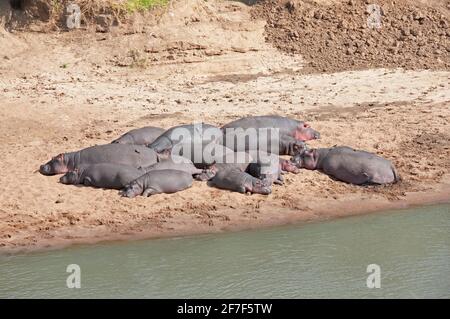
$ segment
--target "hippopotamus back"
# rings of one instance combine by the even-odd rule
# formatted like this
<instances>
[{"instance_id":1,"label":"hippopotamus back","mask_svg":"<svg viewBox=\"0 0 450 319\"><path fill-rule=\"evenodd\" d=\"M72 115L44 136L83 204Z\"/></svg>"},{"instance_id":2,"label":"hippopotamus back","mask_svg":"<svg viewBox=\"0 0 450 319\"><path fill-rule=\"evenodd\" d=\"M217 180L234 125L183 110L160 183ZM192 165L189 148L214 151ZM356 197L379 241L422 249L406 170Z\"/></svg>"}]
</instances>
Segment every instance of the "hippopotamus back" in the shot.
<instances>
[{"instance_id":1,"label":"hippopotamus back","mask_svg":"<svg viewBox=\"0 0 450 319\"><path fill-rule=\"evenodd\" d=\"M137 168L151 165L157 162L158 158L157 154L152 150L145 146L124 144L107 144L105 145L100 145L94 146L81 150L75 154L75 162L78 158L78 165L87 164L107 163L127 165Z\"/></svg>"},{"instance_id":2,"label":"hippopotamus back","mask_svg":"<svg viewBox=\"0 0 450 319\"><path fill-rule=\"evenodd\" d=\"M159 136L165 132L165 129L157 127L152 126L148 126L142 128L134 129L124 134L112 142L113 143L123 144L146 145L151 143L155 141Z\"/></svg>"}]
</instances>

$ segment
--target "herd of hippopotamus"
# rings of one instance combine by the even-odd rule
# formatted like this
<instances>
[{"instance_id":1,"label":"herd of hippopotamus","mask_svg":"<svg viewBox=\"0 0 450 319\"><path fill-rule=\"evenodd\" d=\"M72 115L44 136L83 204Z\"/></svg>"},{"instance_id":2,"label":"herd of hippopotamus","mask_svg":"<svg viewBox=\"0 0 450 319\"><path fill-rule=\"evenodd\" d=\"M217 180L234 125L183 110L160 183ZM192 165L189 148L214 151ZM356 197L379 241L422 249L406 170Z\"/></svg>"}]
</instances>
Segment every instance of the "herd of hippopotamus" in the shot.
<instances>
[{"instance_id":1,"label":"herd of hippopotamus","mask_svg":"<svg viewBox=\"0 0 450 319\"><path fill-rule=\"evenodd\" d=\"M209 186L245 193L271 194L272 184L283 184L282 174L288 172L299 173L299 169L319 170L336 180L359 185L396 183L400 178L390 161L369 152L353 149L346 146L312 149L304 142L320 138L320 134L304 122L286 117L270 115L245 117L227 124L220 128L204 123L181 125L166 130L161 128L150 126L129 131L109 144L94 146L73 152L59 154L40 167L40 172L44 175L64 174L60 179L60 183L120 190L121 196L132 197L139 195L148 196L160 193L173 193L191 187L194 180L207 181ZM290 155L290 160L281 158L280 155Z\"/></svg>"}]
</instances>

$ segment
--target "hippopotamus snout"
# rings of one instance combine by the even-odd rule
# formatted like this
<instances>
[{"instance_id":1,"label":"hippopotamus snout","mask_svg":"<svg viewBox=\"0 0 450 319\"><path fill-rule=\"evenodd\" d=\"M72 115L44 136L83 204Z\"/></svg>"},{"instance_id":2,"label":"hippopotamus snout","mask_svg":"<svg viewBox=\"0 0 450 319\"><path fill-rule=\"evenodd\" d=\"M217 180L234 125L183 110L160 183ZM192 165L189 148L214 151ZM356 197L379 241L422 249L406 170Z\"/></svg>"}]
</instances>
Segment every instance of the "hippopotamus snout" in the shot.
<instances>
[{"instance_id":1,"label":"hippopotamus snout","mask_svg":"<svg viewBox=\"0 0 450 319\"><path fill-rule=\"evenodd\" d=\"M133 198L137 196L142 194L143 190L143 189L135 180L124 187L120 192L120 194L122 197Z\"/></svg>"},{"instance_id":2,"label":"hippopotamus snout","mask_svg":"<svg viewBox=\"0 0 450 319\"><path fill-rule=\"evenodd\" d=\"M271 184L272 184L270 179L268 178L264 178L262 179L254 179L253 188L252 192L255 193L263 194L264 195L268 195L272 193Z\"/></svg>"},{"instance_id":3,"label":"hippopotamus snout","mask_svg":"<svg viewBox=\"0 0 450 319\"><path fill-rule=\"evenodd\" d=\"M39 171L41 174L49 176L49 175L53 175L51 171L51 166L48 164L43 164L42 166L41 164Z\"/></svg>"},{"instance_id":4,"label":"hippopotamus snout","mask_svg":"<svg viewBox=\"0 0 450 319\"><path fill-rule=\"evenodd\" d=\"M302 124L304 125L300 125L297 129L295 133L295 137L297 140L306 141L317 139L320 139L320 133L312 128L309 124L305 123Z\"/></svg>"},{"instance_id":5,"label":"hippopotamus snout","mask_svg":"<svg viewBox=\"0 0 450 319\"><path fill-rule=\"evenodd\" d=\"M320 133L316 131L315 130L313 135L315 140L316 139L320 139L321 137Z\"/></svg>"}]
</instances>

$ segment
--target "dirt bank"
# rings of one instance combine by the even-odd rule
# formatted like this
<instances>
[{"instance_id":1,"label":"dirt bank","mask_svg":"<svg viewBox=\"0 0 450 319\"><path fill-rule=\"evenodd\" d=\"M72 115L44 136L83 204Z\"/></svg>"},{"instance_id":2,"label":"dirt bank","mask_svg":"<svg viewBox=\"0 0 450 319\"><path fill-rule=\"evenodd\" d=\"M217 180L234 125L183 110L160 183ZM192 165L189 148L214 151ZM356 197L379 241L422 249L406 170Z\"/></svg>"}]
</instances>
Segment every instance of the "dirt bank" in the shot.
<instances>
[{"instance_id":1,"label":"dirt bank","mask_svg":"<svg viewBox=\"0 0 450 319\"><path fill-rule=\"evenodd\" d=\"M303 59L300 55L290 56L266 43L264 35L265 20L250 20L251 8L240 3L215 1L190 0L173 3L157 25L131 34L101 33L79 31L56 33L3 33L0 42L7 37L18 43L2 52L0 60L0 145L3 151L0 156L0 252L8 252L117 239L144 238L245 229L286 223L324 219L391 208L450 200L450 131L450 72L443 70L370 69L329 74L302 74ZM56 154L110 141L130 128L148 125L169 126L201 120L218 125L249 114L281 114L307 120L322 133L322 139L310 144L316 146L348 145L377 153L392 160L403 177L403 183L390 187L358 187L334 181L319 172L303 171L297 175L287 175L285 186L274 186L272 194L247 196L211 188L197 181L192 188L180 193L128 200L111 191L61 185L56 177L45 177L36 172L40 164Z\"/></svg>"},{"instance_id":2,"label":"dirt bank","mask_svg":"<svg viewBox=\"0 0 450 319\"><path fill-rule=\"evenodd\" d=\"M257 2L252 11L254 17L267 19L265 34L267 41L283 51L293 54L300 54L309 62L303 72L334 72L346 70L356 70L377 67L416 69L450 69L450 1L379 0L374 2L379 8L368 7L372 2L361 0L330 1L320 0L265 0Z\"/></svg>"}]
</instances>

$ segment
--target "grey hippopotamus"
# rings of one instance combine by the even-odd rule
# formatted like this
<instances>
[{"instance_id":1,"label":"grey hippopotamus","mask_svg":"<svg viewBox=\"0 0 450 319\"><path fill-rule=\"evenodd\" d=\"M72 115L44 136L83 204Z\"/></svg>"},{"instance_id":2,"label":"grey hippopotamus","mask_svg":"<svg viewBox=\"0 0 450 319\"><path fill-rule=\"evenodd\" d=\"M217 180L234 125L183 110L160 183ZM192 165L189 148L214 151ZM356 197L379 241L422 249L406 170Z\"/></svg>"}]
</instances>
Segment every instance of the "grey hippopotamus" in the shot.
<instances>
[{"instance_id":1,"label":"grey hippopotamus","mask_svg":"<svg viewBox=\"0 0 450 319\"><path fill-rule=\"evenodd\" d=\"M60 154L53 158L48 162L40 167L40 173L44 175L51 175L62 174L75 169L82 165L86 165L104 163L119 164L131 166L137 168L152 165L158 161L158 156L156 152L145 146L122 144L108 144L104 145L97 145L74 152Z\"/></svg>"},{"instance_id":2,"label":"grey hippopotamus","mask_svg":"<svg viewBox=\"0 0 450 319\"><path fill-rule=\"evenodd\" d=\"M157 170L163 170L167 169L183 171L189 173L195 177L199 176L198 179L202 180L201 177L203 170L195 167L193 163L189 159L179 156L171 156L170 158L164 159L159 162L147 167L141 168L146 172Z\"/></svg>"},{"instance_id":3,"label":"grey hippopotamus","mask_svg":"<svg viewBox=\"0 0 450 319\"><path fill-rule=\"evenodd\" d=\"M208 183L208 185L222 189L225 189L242 193L255 193L267 195L271 193L271 185L270 181L266 180L262 180L254 177L247 173L242 171L235 167L230 167L222 170L219 170L216 174Z\"/></svg>"},{"instance_id":4,"label":"grey hippopotamus","mask_svg":"<svg viewBox=\"0 0 450 319\"><path fill-rule=\"evenodd\" d=\"M246 117L227 124L222 127L224 134L222 141L223 144L236 151L250 151L254 150L263 151L280 155L294 155L300 153L305 147L304 141L320 138L320 134L304 122L280 116L273 115L271 116L256 116Z\"/></svg>"},{"instance_id":5,"label":"grey hippopotamus","mask_svg":"<svg viewBox=\"0 0 450 319\"><path fill-rule=\"evenodd\" d=\"M142 145L146 145L151 143L155 141L159 136L165 132L165 129L157 127L152 126L148 126L142 128L130 130L130 131L124 134L111 143L127 144Z\"/></svg>"},{"instance_id":6,"label":"grey hippopotamus","mask_svg":"<svg viewBox=\"0 0 450 319\"><path fill-rule=\"evenodd\" d=\"M99 163L101 164L86 165L82 165L72 171L68 172L60 178L60 182L64 184L92 186L93 187L109 189L121 189L130 182L145 174L144 170L125 165L105 163Z\"/></svg>"},{"instance_id":7,"label":"grey hippopotamus","mask_svg":"<svg viewBox=\"0 0 450 319\"><path fill-rule=\"evenodd\" d=\"M203 173L199 175L197 179L202 180L209 180L213 178L217 173L219 171L227 169L235 168L244 173L251 162L252 163L254 160L252 156L246 152L234 152L230 151L232 152L228 152L222 156L217 156L213 164L203 169Z\"/></svg>"},{"instance_id":8,"label":"grey hippopotamus","mask_svg":"<svg viewBox=\"0 0 450 319\"><path fill-rule=\"evenodd\" d=\"M291 136L300 141L306 141L320 138L320 133L311 128L310 125L304 122L289 118L275 115L267 115L263 116L252 116L239 119L229 123L223 126L222 129L225 134L227 129L232 128L241 128L245 129L252 128L274 128L279 129L280 135L286 135Z\"/></svg>"},{"instance_id":9,"label":"grey hippopotamus","mask_svg":"<svg viewBox=\"0 0 450 319\"><path fill-rule=\"evenodd\" d=\"M120 192L122 196L131 198L140 195L147 197L151 195L162 193L173 193L192 187L193 179L191 174L183 171L170 169L164 170L152 170L145 174L134 180L124 187L124 189Z\"/></svg>"},{"instance_id":10,"label":"grey hippopotamus","mask_svg":"<svg viewBox=\"0 0 450 319\"><path fill-rule=\"evenodd\" d=\"M324 148L308 150L295 156L291 159L298 167L313 170L317 169L337 179L345 182L359 185L366 184L383 184L394 183L400 180L400 178L391 162L381 157L369 152L358 150L344 146L337 146L330 148Z\"/></svg>"},{"instance_id":11,"label":"grey hippopotamus","mask_svg":"<svg viewBox=\"0 0 450 319\"><path fill-rule=\"evenodd\" d=\"M283 178L282 174L286 172L298 173L300 171L298 169L292 162L282 158L275 154L271 154L263 152L259 152L255 154L252 153L255 159L255 161L249 164L246 171L251 175L260 179L267 179L271 183L279 184L279 185L283 184Z\"/></svg>"},{"instance_id":12,"label":"grey hippopotamus","mask_svg":"<svg viewBox=\"0 0 450 319\"><path fill-rule=\"evenodd\" d=\"M170 128L162 134L153 142L147 146L159 153L170 151L174 145L180 143L190 143L203 144L220 140L222 136L222 131L218 128L212 125L203 123L192 124L182 125Z\"/></svg>"},{"instance_id":13,"label":"grey hippopotamus","mask_svg":"<svg viewBox=\"0 0 450 319\"><path fill-rule=\"evenodd\" d=\"M307 148L305 142L298 140L291 136L285 135L277 135L271 136L270 133L259 131L255 129L248 129L245 131L237 129L236 131L228 131L224 136L222 140L222 144L230 148L236 152L245 152L260 151L268 153L273 153L279 155L288 155L293 156L300 153Z\"/></svg>"}]
</instances>

